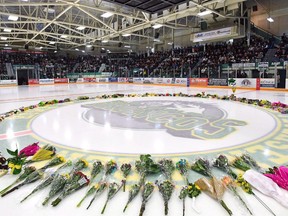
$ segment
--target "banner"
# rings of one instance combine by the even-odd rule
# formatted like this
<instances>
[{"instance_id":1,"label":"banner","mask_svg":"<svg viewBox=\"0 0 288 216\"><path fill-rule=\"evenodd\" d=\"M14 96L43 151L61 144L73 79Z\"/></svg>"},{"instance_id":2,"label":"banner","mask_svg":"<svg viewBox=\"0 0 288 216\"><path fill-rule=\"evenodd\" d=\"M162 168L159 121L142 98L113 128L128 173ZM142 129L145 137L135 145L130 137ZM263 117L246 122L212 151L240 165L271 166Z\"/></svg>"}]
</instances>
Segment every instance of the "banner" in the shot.
<instances>
[{"instance_id":1,"label":"banner","mask_svg":"<svg viewBox=\"0 0 288 216\"><path fill-rule=\"evenodd\" d=\"M55 78L54 81L54 83L69 83L69 79L67 78Z\"/></svg>"},{"instance_id":2,"label":"banner","mask_svg":"<svg viewBox=\"0 0 288 216\"><path fill-rule=\"evenodd\" d=\"M217 29L212 31L202 32L196 33L191 35L191 40L194 42L198 42L211 40L223 37L227 37L233 35L231 34L235 34L235 27L226 27L228 28Z\"/></svg>"},{"instance_id":3,"label":"banner","mask_svg":"<svg viewBox=\"0 0 288 216\"><path fill-rule=\"evenodd\" d=\"M207 87L208 83L208 78L190 78L190 86L193 87L198 87L196 86L203 87Z\"/></svg>"},{"instance_id":4,"label":"banner","mask_svg":"<svg viewBox=\"0 0 288 216\"><path fill-rule=\"evenodd\" d=\"M118 80L118 82L123 83L125 83L129 80L127 78L123 77L119 77Z\"/></svg>"},{"instance_id":5,"label":"banner","mask_svg":"<svg viewBox=\"0 0 288 216\"><path fill-rule=\"evenodd\" d=\"M83 83L84 82L84 78L77 78L77 81L75 82L79 83Z\"/></svg>"},{"instance_id":6,"label":"banner","mask_svg":"<svg viewBox=\"0 0 288 216\"><path fill-rule=\"evenodd\" d=\"M267 68L269 67L269 62L259 62L258 64L258 68L262 67Z\"/></svg>"},{"instance_id":7,"label":"banner","mask_svg":"<svg viewBox=\"0 0 288 216\"><path fill-rule=\"evenodd\" d=\"M28 85L32 85L39 84L39 80L37 79L29 79L28 81Z\"/></svg>"},{"instance_id":8,"label":"banner","mask_svg":"<svg viewBox=\"0 0 288 216\"><path fill-rule=\"evenodd\" d=\"M263 78L265 79L261 78L260 81L260 87L264 87L273 88L275 87L275 79L273 78Z\"/></svg>"},{"instance_id":9,"label":"banner","mask_svg":"<svg viewBox=\"0 0 288 216\"><path fill-rule=\"evenodd\" d=\"M85 82L96 82L96 78L94 78L84 77L83 80Z\"/></svg>"},{"instance_id":10,"label":"banner","mask_svg":"<svg viewBox=\"0 0 288 216\"><path fill-rule=\"evenodd\" d=\"M17 84L17 80L0 80L0 85L16 85Z\"/></svg>"},{"instance_id":11,"label":"banner","mask_svg":"<svg viewBox=\"0 0 288 216\"><path fill-rule=\"evenodd\" d=\"M39 84L54 84L54 79L39 79Z\"/></svg>"},{"instance_id":12,"label":"banner","mask_svg":"<svg viewBox=\"0 0 288 216\"><path fill-rule=\"evenodd\" d=\"M118 78L116 77L110 77L108 78L109 82L118 82Z\"/></svg>"},{"instance_id":13,"label":"banner","mask_svg":"<svg viewBox=\"0 0 288 216\"><path fill-rule=\"evenodd\" d=\"M133 83L143 83L143 78L133 78Z\"/></svg>"},{"instance_id":14,"label":"banner","mask_svg":"<svg viewBox=\"0 0 288 216\"><path fill-rule=\"evenodd\" d=\"M108 78L96 78L96 82L108 82Z\"/></svg>"},{"instance_id":15,"label":"banner","mask_svg":"<svg viewBox=\"0 0 288 216\"><path fill-rule=\"evenodd\" d=\"M228 80L226 79L217 79L211 78L210 80L209 78L208 85L211 86L228 86Z\"/></svg>"},{"instance_id":16,"label":"banner","mask_svg":"<svg viewBox=\"0 0 288 216\"><path fill-rule=\"evenodd\" d=\"M252 88L256 88L256 79L252 79L251 77L251 79L241 78L237 78L235 79L236 81L236 87L243 87Z\"/></svg>"},{"instance_id":17,"label":"banner","mask_svg":"<svg viewBox=\"0 0 288 216\"><path fill-rule=\"evenodd\" d=\"M186 87L187 83L187 78L176 78L175 80L175 84L181 85L185 85Z\"/></svg>"},{"instance_id":18,"label":"banner","mask_svg":"<svg viewBox=\"0 0 288 216\"><path fill-rule=\"evenodd\" d=\"M144 78L143 83L146 84L153 84L154 82L154 78Z\"/></svg>"}]
</instances>

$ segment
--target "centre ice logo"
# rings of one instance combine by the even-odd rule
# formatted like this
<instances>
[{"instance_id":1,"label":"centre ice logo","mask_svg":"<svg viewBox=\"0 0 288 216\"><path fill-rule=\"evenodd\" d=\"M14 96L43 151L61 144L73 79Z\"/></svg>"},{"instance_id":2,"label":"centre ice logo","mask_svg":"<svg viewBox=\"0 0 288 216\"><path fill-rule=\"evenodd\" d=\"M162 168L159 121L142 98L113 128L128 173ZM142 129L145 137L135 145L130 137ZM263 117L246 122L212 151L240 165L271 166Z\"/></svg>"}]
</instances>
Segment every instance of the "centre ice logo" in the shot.
<instances>
[{"instance_id":1,"label":"centre ice logo","mask_svg":"<svg viewBox=\"0 0 288 216\"><path fill-rule=\"evenodd\" d=\"M149 130L163 130L172 135L178 137L200 139L220 139L225 137L230 134L235 132L237 127L247 125L247 122L227 118L226 112L214 105L201 102L175 101L166 100L162 101L158 100L132 101L115 100L113 101L86 105L82 106L91 109L83 115L85 119L92 119L95 124L105 125L108 122L112 128L123 128Z\"/></svg>"}]
</instances>

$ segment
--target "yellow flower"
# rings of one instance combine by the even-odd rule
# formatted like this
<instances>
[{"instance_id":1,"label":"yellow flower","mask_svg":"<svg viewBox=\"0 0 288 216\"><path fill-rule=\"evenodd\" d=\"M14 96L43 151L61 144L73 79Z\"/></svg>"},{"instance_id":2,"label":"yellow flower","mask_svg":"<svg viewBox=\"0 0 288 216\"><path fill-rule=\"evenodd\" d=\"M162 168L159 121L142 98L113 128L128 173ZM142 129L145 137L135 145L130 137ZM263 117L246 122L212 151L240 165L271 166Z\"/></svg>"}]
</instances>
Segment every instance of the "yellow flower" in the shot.
<instances>
[{"instance_id":1,"label":"yellow flower","mask_svg":"<svg viewBox=\"0 0 288 216\"><path fill-rule=\"evenodd\" d=\"M62 176L67 179L71 178L69 177L71 176L67 173L65 174L62 175Z\"/></svg>"},{"instance_id":2,"label":"yellow flower","mask_svg":"<svg viewBox=\"0 0 288 216\"><path fill-rule=\"evenodd\" d=\"M58 156L58 159L62 162L66 162L66 159L64 157L60 156Z\"/></svg>"},{"instance_id":3,"label":"yellow flower","mask_svg":"<svg viewBox=\"0 0 288 216\"><path fill-rule=\"evenodd\" d=\"M197 185L195 183L195 187L199 190L201 190L201 188Z\"/></svg>"},{"instance_id":4,"label":"yellow flower","mask_svg":"<svg viewBox=\"0 0 288 216\"><path fill-rule=\"evenodd\" d=\"M81 160L85 165L85 167L88 167L89 163L84 159L81 159Z\"/></svg>"}]
</instances>

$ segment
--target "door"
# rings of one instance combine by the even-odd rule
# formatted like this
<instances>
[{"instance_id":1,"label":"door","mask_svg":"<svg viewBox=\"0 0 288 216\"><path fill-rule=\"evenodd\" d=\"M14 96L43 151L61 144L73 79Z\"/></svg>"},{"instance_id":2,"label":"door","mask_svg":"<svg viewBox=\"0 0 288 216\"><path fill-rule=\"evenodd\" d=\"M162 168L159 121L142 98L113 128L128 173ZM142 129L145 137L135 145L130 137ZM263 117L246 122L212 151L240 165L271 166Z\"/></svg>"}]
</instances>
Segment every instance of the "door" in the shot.
<instances>
[{"instance_id":1,"label":"door","mask_svg":"<svg viewBox=\"0 0 288 216\"><path fill-rule=\"evenodd\" d=\"M277 72L277 88L284 88L285 90L286 80L286 70L284 69L278 69Z\"/></svg>"},{"instance_id":2,"label":"door","mask_svg":"<svg viewBox=\"0 0 288 216\"><path fill-rule=\"evenodd\" d=\"M17 72L17 79L18 85L28 85L28 78L29 80L28 70L26 69L18 69Z\"/></svg>"}]
</instances>

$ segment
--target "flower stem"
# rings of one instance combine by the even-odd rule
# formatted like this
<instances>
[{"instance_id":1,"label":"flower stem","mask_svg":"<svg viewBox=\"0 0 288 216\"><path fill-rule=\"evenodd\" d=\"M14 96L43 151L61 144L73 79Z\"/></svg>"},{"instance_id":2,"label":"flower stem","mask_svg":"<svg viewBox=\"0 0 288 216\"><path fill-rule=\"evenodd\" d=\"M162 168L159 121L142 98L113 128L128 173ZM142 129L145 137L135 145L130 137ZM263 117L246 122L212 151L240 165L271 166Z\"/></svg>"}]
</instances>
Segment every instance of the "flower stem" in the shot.
<instances>
[{"instance_id":1,"label":"flower stem","mask_svg":"<svg viewBox=\"0 0 288 216\"><path fill-rule=\"evenodd\" d=\"M252 196L253 194L255 198L269 211L272 215L276 216L274 212L259 198L256 194L252 193Z\"/></svg>"},{"instance_id":2,"label":"flower stem","mask_svg":"<svg viewBox=\"0 0 288 216\"><path fill-rule=\"evenodd\" d=\"M55 207L63 200L60 198L58 198L52 202L51 204L54 208Z\"/></svg>"},{"instance_id":3,"label":"flower stem","mask_svg":"<svg viewBox=\"0 0 288 216\"><path fill-rule=\"evenodd\" d=\"M3 197L14 191L18 189L24 185L26 184L22 183L20 184L17 186L16 186L2 194L1 197Z\"/></svg>"},{"instance_id":4,"label":"flower stem","mask_svg":"<svg viewBox=\"0 0 288 216\"><path fill-rule=\"evenodd\" d=\"M233 214L232 211L231 211L223 200L221 200L220 203L222 206L227 212L230 216Z\"/></svg>"},{"instance_id":5,"label":"flower stem","mask_svg":"<svg viewBox=\"0 0 288 216\"><path fill-rule=\"evenodd\" d=\"M139 216L143 216L144 210L145 212L145 207L146 203L144 203L146 202L142 203L140 211Z\"/></svg>"},{"instance_id":6,"label":"flower stem","mask_svg":"<svg viewBox=\"0 0 288 216\"><path fill-rule=\"evenodd\" d=\"M169 208L168 207L168 202L165 201L164 203L165 211L165 215L169 214L168 213Z\"/></svg>"},{"instance_id":7,"label":"flower stem","mask_svg":"<svg viewBox=\"0 0 288 216\"><path fill-rule=\"evenodd\" d=\"M104 214L108 201L108 199L107 199L103 208L101 212L101 214Z\"/></svg>"},{"instance_id":8,"label":"flower stem","mask_svg":"<svg viewBox=\"0 0 288 216\"><path fill-rule=\"evenodd\" d=\"M182 202L183 208L183 216L185 216L185 200L184 198Z\"/></svg>"},{"instance_id":9,"label":"flower stem","mask_svg":"<svg viewBox=\"0 0 288 216\"><path fill-rule=\"evenodd\" d=\"M86 198L88 196L85 195L77 205L77 207L80 207L82 203Z\"/></svg>"}]
</instances>

